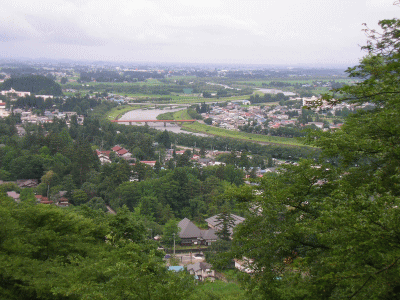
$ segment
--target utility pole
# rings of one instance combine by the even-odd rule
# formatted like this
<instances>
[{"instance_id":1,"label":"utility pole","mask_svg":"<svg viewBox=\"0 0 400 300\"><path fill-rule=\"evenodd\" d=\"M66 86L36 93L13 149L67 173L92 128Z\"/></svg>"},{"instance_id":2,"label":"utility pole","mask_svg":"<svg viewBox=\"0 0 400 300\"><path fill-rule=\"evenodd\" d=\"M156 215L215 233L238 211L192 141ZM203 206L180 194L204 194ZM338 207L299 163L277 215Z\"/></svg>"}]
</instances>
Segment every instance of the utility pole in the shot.
<instances>
[{"instance_id":1,"label":"utility pole","mask_svg":"<svg viewBox=\"0 0 400 300\"><path fill-rule=\"evenodd\" d=\"M175 258L175 233L173 233L174 249L173 254Z\"/></svg>"}]
</instances>

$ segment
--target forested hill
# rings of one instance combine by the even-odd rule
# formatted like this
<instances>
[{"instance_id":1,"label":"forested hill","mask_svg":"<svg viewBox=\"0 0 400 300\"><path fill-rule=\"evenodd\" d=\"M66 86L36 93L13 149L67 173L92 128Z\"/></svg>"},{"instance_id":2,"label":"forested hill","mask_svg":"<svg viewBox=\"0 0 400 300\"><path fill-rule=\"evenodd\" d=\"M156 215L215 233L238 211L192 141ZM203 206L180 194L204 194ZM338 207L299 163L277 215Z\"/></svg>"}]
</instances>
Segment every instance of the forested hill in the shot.
<instances>
[{"instance_id":1,"label":"forested hill","mask_svg":"<svg viewBox=\"0 0 400 300\"><path fill-rule=\"evenodd\" d=\"M12 88L17 91L25 91L41 95L52 95L57 96L62 94L61 86L53 80L43 76L37 75L32 75L28 76L14 78L11 78L5 81L4 82L1 87L1 90L9 90Z\"/></svg>"}]
</instances>

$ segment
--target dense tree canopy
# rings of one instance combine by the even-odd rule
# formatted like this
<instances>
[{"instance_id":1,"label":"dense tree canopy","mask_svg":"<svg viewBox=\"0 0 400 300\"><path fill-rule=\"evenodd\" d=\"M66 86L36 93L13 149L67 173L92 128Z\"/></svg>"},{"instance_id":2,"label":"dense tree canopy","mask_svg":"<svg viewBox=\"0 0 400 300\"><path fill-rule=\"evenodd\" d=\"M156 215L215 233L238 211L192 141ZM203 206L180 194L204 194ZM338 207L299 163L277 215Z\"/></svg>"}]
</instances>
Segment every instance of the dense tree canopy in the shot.
<instances>
[{"instance_id":1,"label":"dense tree canopy","mask_svg":"<svg viewBox=\"0 0 400 300\"><path fill-rule=\"evenodd\" d=\"M251 209L253 216L246 220L235 235L234 254L240 258L244 256L250 259L254 274L247 276L244 282L253 299L400 299L400 248L399 235L400 200L399 196L400 130L399 124L400 112L400 51L400 19L380 21L382 32L367 30L371 37L366 47L368 54L357 66L348 70L350 76L364 79L360 83L340 88L342 99L331 100L333 105L339 101L348 101L359 104L372 103L375 108L367 111L359 111L349 116L342 128L332 132L313 132L308 141L322 148L321 161L309 160L302 161L299 166L286 166L277 174L264 177L256 191L243 191L237 196Z\"/></svg>"},{"instance_id":2,"label":"dense tree canopy","mask_svg":"<svg viewBox=\"0 0 400 300\"><path fill-rule=\"evenodd\" d=\"M44 76L36 75L30 75L28 76L16 77L5 80L2 86L2 90L8 90L12 88L17 91L24 91L42 95L53 95L55 96L62 95L62 91L60 85L53 80L48 78Z\"/></svg>"},{"instance_id":3,"label":"dense tree canopy","mask_svg":"<svg viewBox=\"0 0 400 300\"><path fill-rule=\"evenodd\" d=\"M19 204L1 194L0 204L0 299L7 299L137 299L187 299L193 287L193 280L183 272L179 274L168 271L162 260L162 252L158 251L155 242L146 239L143 224L126 209L122 209L117 215L107 215L100 211L94 211L87 207L83 207L76 212L47 205L36 205L30 201Z\"/></svg>"}]
</instances>

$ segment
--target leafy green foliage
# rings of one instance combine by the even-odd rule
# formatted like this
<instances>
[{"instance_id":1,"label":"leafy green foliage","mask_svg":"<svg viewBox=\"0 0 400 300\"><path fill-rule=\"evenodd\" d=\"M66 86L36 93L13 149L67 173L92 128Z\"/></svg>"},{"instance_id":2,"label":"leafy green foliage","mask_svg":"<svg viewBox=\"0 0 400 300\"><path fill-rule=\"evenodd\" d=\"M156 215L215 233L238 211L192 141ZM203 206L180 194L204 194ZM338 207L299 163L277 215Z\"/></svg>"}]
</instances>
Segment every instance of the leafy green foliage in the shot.
<instances>
[{"instance_id":1,"label":"leafy green foliage","mask_svg":"<svg viewBox=\"0 0 400 300\"><path fill-rule=\"evenodd\" d=\"M215 282L210 282L200 283L196 290L188 299L191 300L201 300L205 299L210 300L242 300L246 299L243 290L240 289L238 285L232 282L217 281Z\"/></svg>"},{"instance_id":2,"label":"leafy green foliage","mask_svg":"<svg viewBox=\"0 0 400 300\"><path fill-rule=\"evenodd\" d=\"M55 96L62 95L62 91L60 85L53 80L43 76L37 75L28 76L12 78L5 80L2 86L2 90L9 90L12 88L17 91L24 91L42 95L53 95Z\"/></svg>"},{"instance_id":3,"label":"leafy green foliage","mask_svg":"<svg viewBox=\"0 0 400 300\"><path fill-rule=\"evenodd\" d=\"M162 239L165 244L169 245L173 245L174 240L176 244L179 244L180 243L180 239L179 235L180 229L178 226L178 221L173 219L170 219L164 226L163 235Z\"/></svg>"},{"instance_id":4,"label":"leafy green foliage","mask_svg":"<svg viewBox=\"0 0 400 300\"><path fill-rule=\"evenodd\" d=\"M94 211L84 206L76 212L47 205L36 205L26 202L17 204L0 195L0 298L5 299L148 299L187 299L193 288L193 280L183 272L179 274L169 272L162 261L162 253L156 249L156 244L143 238L143 225L125 208L114 216L106 215L99 211Z\"/></svg>"},{"instance_id":5,"label":"leafy green foliage","mask_svg":"<svg viewBox=\"0 0 400 300\"><path fill-rule=\"evenodd\" d=\"M399 108L400 48L399 40L400 20L381 20L382 33L367 30L371 37L365 49L369 53L357 67L348 70L350 76L362 78L363 82L350 86L345 86L336 91L342 93L342 98L331 103L350 101L357 104L374 103L373 109L356 112L349 116L341 129L333 132L311 132L309 142L322 148L321 161L305 160L297 166L287 165L277 174L264 177L248 202L242 197L252 212L252 216L245 221L235 234L233 252L238 258L247 257L251 260L252 275L245 275L243 282L253 300L266 298L281 299L398 299L400 286L399 217L399 170L400 154Z\"/></svg>"}]
</instances>

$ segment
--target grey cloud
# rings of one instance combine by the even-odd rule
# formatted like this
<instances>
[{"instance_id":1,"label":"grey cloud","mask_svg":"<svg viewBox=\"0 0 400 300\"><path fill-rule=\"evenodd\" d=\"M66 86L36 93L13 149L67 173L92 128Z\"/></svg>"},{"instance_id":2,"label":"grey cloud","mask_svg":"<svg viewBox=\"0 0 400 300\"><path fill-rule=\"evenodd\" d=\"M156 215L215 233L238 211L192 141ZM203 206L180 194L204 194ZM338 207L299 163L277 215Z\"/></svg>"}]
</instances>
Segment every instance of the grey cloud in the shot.
<instances>
[{"instance_id":1,"label":"grey cloud","mask_svg":"<svg viewBox=\"0 0 400 300\"><path fill-rule=\"evenodd\" d=\"M99 38L95 38L89 35L81 28L75 23L69 20L55 19L50 19L32 15L27 15L26 19L32 27L36 29L41 34L41 38L45 42L50 42L54 43L67 44L87 46L99 46L104 44L105 40Z\"/></svg>"},{"instance_id":2,"label":"grey cloud","mask_svg":"<svg viewBox=\"0 0 400 300\"><path fill-rule=\"evenodd\" d=\"M7 42L20 41L24 41L30 39L30 36L26 34L17 31L13 31L5 30L0 29L0 42Z\"/></svg>"},{"instance_id":3,"label":"grey cloud","mask_svg":"<svg viewBox=\"0 0 400 300\"><path fill-rule=\"evenodd\" d=\"M4 32L0 32L0 42L8 42L17 40L17 37L14 35L10 35L10 33L9 32L5 33Z\"/></svg>"}]
</instances>

